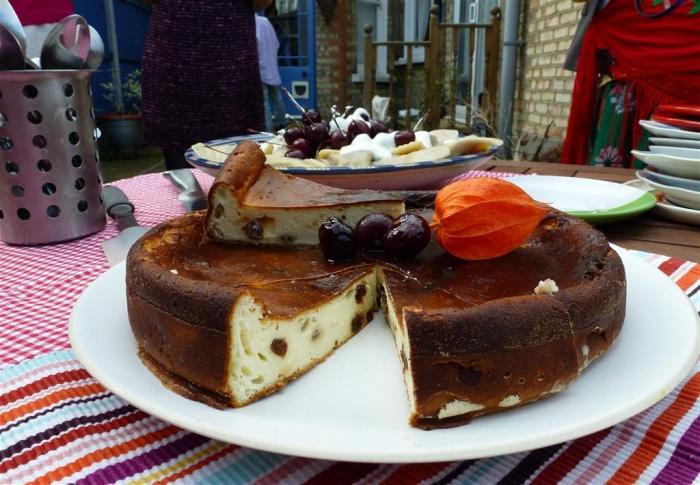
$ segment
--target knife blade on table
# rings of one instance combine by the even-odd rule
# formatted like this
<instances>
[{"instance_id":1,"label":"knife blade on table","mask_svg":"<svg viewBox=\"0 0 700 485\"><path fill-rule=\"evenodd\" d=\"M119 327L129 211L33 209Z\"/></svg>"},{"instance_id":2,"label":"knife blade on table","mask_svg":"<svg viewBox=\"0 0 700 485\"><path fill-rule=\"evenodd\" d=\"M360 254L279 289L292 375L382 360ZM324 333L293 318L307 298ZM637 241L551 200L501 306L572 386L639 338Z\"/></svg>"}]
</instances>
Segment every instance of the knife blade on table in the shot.
<instances>
[{"instance_id":1,"label":"knife blade on table","mask_svg":"<svg viewBox=\"0 0 700 485\"><path fill-rule=\"evenodd\" d=\"M105 186L103 189L103 197L106 211L108 215L116 220L120 233L116 236L107 240L103 241L103 250L110 267L124 260L130 248L150 227L139 226L134 216L134 206L120 189L114 186Z\"/></svg>"},{"instance_id":2,"label":"knife blade on table","mask_svg":"<svg viewBox=\"0 0 700 485\"><path fill-rule=\"evenodd\" d=\"M180 191L178 198L188 212L192 211L203 210L207 208L207 198L197 180L190 169L178 169L164 172L164 176L170 180Z\"/></svg>"}]
</instances>

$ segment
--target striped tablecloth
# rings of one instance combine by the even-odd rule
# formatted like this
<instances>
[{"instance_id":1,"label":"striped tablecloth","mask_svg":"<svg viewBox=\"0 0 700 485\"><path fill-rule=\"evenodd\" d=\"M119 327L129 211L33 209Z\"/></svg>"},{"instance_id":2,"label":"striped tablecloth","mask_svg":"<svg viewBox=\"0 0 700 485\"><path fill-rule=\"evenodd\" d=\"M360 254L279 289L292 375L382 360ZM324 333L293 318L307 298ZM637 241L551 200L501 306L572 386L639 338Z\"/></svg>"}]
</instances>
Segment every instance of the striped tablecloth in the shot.
<instances>
[{"instance_id":1,"label":"striped tablecloth","mask_svg":"<svg viewBox=\"0 0 700 485\"><path fill-rule=\"evenodd\" d=\"M101 251L101 241L117 234L112 221L103 232L67 244L30 248L10 247L0 242L0 483L112 483L117 481L147 483L171 482L242 483L461 483L477 481L485 483L550 483L651 482L677 484L696 482L700 473L700 364L683 382L658 404L622 423L580 439L532 451L478 460L410 465L344 463L295 457L258 451L212 440L176 427L144 413L104 389L82 367L71 351L66 330L71 309L82 290L109 267ZM117 182L137 207L136 217L142 225L152 225L182 212L173 187L160 175L154 174ZM688 294L696 308L700 308L700 265L663 256L633 252L665 273ZM200 182L206 190L213 179L197 172Z\"/></svg>"}]
</instances>

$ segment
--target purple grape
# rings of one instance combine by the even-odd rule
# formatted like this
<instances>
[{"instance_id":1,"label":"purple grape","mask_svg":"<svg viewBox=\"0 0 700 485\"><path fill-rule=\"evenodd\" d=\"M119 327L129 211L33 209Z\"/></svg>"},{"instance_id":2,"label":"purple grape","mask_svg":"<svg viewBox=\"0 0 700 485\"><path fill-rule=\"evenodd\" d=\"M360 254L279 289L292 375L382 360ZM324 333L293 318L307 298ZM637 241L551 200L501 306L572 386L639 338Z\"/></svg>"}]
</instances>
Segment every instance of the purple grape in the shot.
<instances>
[{"instance_id":1,"label":"purple grape","mask_svg":"<svg viewBox=\"0 0 700 485\"><path fill-rule=\"evenodd\" d=\"M315 122L310 125L306 127L305 132L306 138L312 144L319 145L328 138L328 130L325 124L321 122Z\"/></svg>"},{"instance_id":2,"label":"purple grape","mask_svg":"<svg viewBox=\"0 0 700 485\"><path fill-rule=\"evenodd\" d=\"M288 146L292 145L294 141L304 136L304 131L298 127L294 126L286 129L283 135L284 139Z\"/></svg>"},{"instance_id":3,"label":"purple grape","mask_svg":"<svg viewBox=\"0 0 700 485\"><path fill-rule=\"evenodd\" d=\"M379 133L384 133L389 132L387 128L384 124L380 122L375 120L371 120L369 123L370 131L370 137L373 138Z\"/></svg>"},{"instance_id":4,"label":"purple grape","mask_svg":"<svg viewBox=\"0 0 700 485\"><path fill-rule=\"evenodd\" d=\"M313 124L322 122L322 118L319 112L310 108L309 110L305 111L302 117L304 124L308 126Z\"/></svg>"},{"instance_id":5,"label":"purple grape","mask_svg":"<svg viewBox=\"0 0 700 485\"><path fill-rule=\"evenodd\" d=\"M315 151L313 148L311 143L307 139L303 138L299 138L292 143L291 148L293 150L297 150L305 154L304 158L308 157Z\"/></svg>"},{"instance_id":6,"label":"purple grape","mask_svg":"<svg viewBox=\"0 0 700 485\"><path fill-rule=\"evenodd\" d=\"M355 234L360 247L367 250L381 250L384 246L384 239L391 228L394 221L391 217L386 214L380 213L373 213L365 216L357 222L355 229Z\"/></svg>"},{"instance_id":7,"label":"purple grape","mask_svg":"<svg viewBox=\"0 0 700 485\"><path fill-rule=\"evenodd\" d=\"M430 227L426 220L417 215L411 214L404 214L395 220L392 225L384 240L384 250L391 256L397 258L409 258L416 255L428 245L431 235Z\"/></svg>"},{"instance_id":8,"label":"purple grape","mask_svg":"<svg viewBox=\"0 0 700 485\"><path fill-rule=\"evenodd\" d=\"M344 146L349 145L350 141L347 135L341 131L337 130L330 134L330 147L337 150Z\"/></svg>"},{"instance_id":9,"label":"purple grape","mask_svg":"<svg viewBox=\"0 0 700 485\"><path fill-rule=\"evenodd\" d=\"M397 147L405 144L413 142L415 140L415 136L414 132L409 130L403 131L397 131L394 136L395 140L395 144Z\"/></svg>"},{"instance_id":10,"label":"purple grape","mask_svg":"<svg viewBox=\"0 0 700 485\"><path fill-rule=\"evenodd\" d=\"M303 159L307 158L306 154L302 151L297 149L294 149L287 151L285 156L290 158L294 158Z\"/></svg>"},{"instance_id":11,"label":"purple grape","mask_svg":"<svg viewBox=\"0 0 700 485\"><path fill-rule=\"evenodd\" d=\"M332 262L348 261L354 258L357 252L357 243L353 229L335 217L329 217L319 228L318 235L320 246L325 258Z\"/></svg>"},{"instance_id":12,"label":"purple grape","mask_svg":"<svg viewBox=\"0 0 700 485\"><path fill-rule=\"evenodd\" d=\"M364 121L354 120L349 123L347 131L349 136L353 139L358 135L364 133L370 135L370 128Z\"/></svg>"}]
</instances>

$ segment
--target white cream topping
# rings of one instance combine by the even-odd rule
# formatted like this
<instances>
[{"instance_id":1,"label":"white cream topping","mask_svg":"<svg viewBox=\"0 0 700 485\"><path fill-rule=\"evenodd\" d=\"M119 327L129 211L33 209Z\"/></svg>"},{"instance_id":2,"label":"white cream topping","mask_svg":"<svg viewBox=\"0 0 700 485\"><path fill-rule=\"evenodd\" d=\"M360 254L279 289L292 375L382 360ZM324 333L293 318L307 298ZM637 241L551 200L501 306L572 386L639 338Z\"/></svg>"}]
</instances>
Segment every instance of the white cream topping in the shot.
<instances>
[{"instance_id":1,"label":"white cream topping","mask_svg":"<svg viewBox=\"0 0 700 485\"><path fill-rule=\"evenodd\" d=\"M534 294L538 295L542 294L546 294L550 295L555 293L559 291L559 289L554 280L548 278L548 279L539 282L537 286L534 290Z\"/></svg>"},{"instance_id":2,"label":"white cream topping","mask_svg":"<svg viewBox=\"0 0 700 485\"><path fill-rule=\"evenodd\" d=\"M461 400L457 399L447 403L441 408L438 414L438 419L442 419L484 409L483 405L471 402L467 400Z\"/></svg>"},{"instance_id":3,"label":"white cream topping","mask_svg":"<svg viewBox=\"0 0 700 485\"><path fill-rule=\"evenodd\" d=\"M508 407L513 406L519 403L520 403L521 399L519 395L510 394L503 399L502 399L500 403L499 402L499 407Z\"/></svg>"}]
</instances>

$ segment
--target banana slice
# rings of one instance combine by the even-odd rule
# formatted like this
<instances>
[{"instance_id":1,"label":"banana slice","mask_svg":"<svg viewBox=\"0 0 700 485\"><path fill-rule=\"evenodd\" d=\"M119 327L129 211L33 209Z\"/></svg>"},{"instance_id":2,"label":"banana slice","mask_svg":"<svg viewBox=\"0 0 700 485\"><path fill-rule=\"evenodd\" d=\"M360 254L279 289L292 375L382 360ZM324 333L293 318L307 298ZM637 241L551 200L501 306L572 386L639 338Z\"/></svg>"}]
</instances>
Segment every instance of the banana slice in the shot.
<instances>
[{"instance_id":1,"label":"banana slice","mask_svg":"<svg viewBox=\"0 0 700 485\"><path fill-rule=\"evenodd\" d=\"M391 151L392 154L397 156L406 155L413 152L427 148L420 141L414 141L409 143L395 147Z\"/></svg>"}]
</instances>

